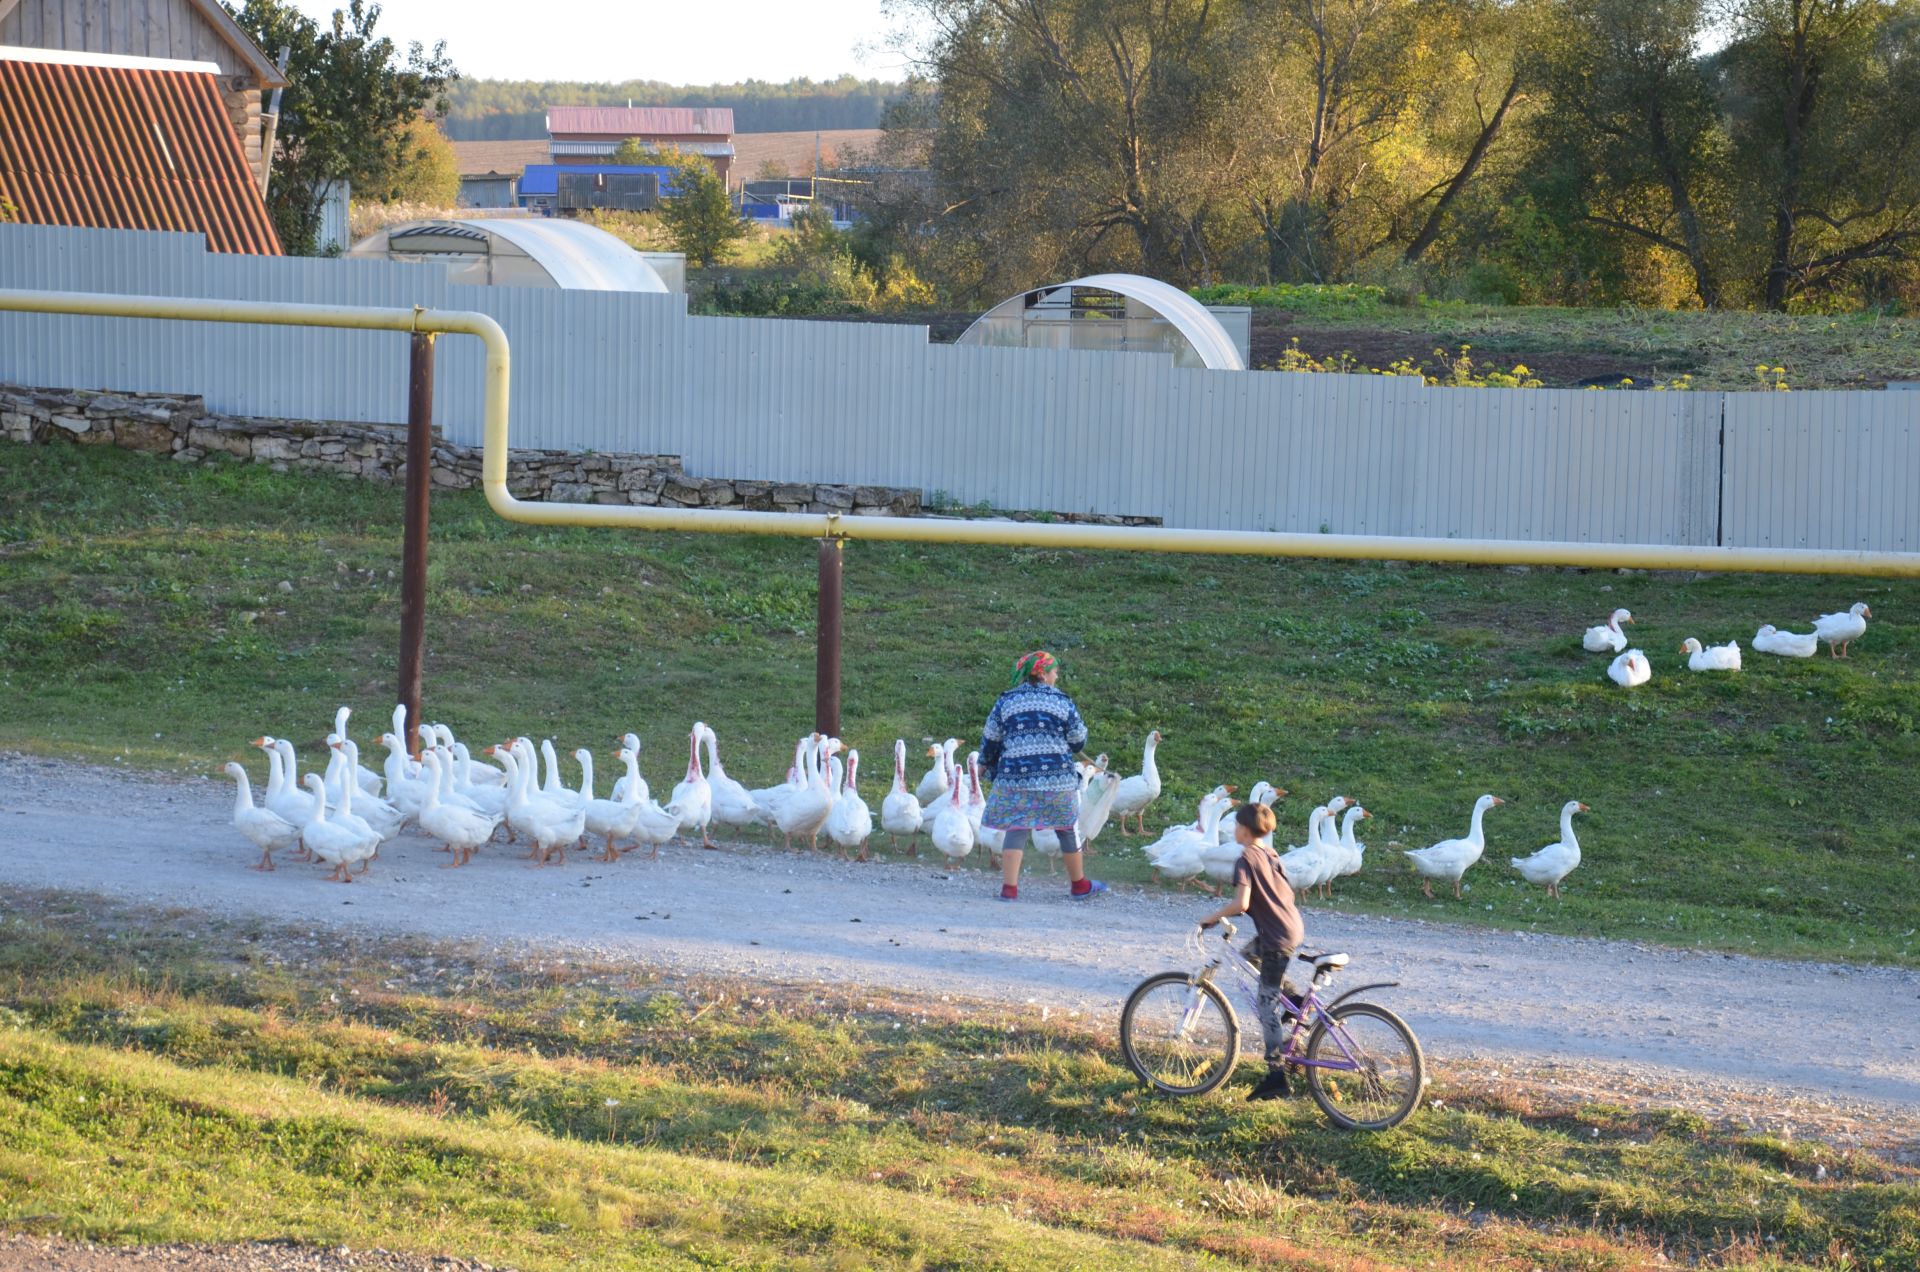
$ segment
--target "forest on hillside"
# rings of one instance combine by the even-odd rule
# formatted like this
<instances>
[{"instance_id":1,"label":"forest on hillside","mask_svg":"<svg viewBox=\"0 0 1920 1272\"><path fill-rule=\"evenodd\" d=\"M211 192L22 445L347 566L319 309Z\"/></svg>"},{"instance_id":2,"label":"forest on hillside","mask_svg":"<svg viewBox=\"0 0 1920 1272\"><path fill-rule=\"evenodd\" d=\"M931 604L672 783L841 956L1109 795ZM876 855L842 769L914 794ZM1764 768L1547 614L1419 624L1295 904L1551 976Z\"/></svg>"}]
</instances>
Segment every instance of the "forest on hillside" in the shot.
<instances>
[{"instance_id":1,"label":"forest on hillside","mask_svg":"<svg viewBox=\"0 0 1920 1272\"><path fill-rule=\"evenodd\" d=\"M926 169L925 178L884 180L866 193L865 256L902 267L959 302L1002 296L1039 280L1121 268L1188 285L1364 282L1398 293L1509 302L1815 311L1920 307L1920 0L893 0L892 12L910 38L917 79L889 108L882 166Z\"/></svg>"},{"instance_id":2,"label":"forest on hillside","mask_svg":"<svg viewBox=\"0 0 1920 1272\"><path fill-rule=\"evenodd\" d=\"M798 131L877 128L881 125L886 102L901 90L899 84L843 76L831 81L796 79L781 83L754 81L739 84L680 86L641 80L599 84L555 81L460 80L450 86L443 128L453 140L500 140L545 138L545 107L557 105L732 107L737 132Z\"/></svg>"}]
</instances>

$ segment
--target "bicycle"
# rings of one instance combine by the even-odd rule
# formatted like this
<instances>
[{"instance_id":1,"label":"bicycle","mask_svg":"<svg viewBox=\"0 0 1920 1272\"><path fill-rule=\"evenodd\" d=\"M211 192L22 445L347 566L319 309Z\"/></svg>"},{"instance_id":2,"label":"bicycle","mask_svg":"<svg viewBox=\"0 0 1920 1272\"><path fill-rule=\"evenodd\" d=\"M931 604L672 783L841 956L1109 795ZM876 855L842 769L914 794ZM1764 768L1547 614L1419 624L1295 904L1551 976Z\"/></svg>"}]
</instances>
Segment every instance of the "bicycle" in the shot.
<instances>
[{"instance_id":1,"label":"bicycle","mask_svg":"<svg viewBox=\"0 0 1920 1272\"><path fill-rule=\"evenodd\" d=\"M1350 1000L1365 990L1395 986L1397 982L1366 983L1323 1003L1319 992L1350 959L1345 953L1300 953L1295 956L1313 967L1311 983L1298 1000L1280 993L1281 1010L1292 1020L1283 1061L1291 1071L1303 1072L1312 1097L1332 1124L1347 1130L1384 1130L1401 1124L1417 1109L1425 1090L1424 1056L1417 1038L1400 1016L1376 1004ZM1127 1063L1140 1078L1163 1093L1184 1096L1205 1095L1229 1079L1239 1057L1240 1019L1218 981L1224 968L1258 1018L1259 971L1234 947L1235 926L1222 920L1221 949L1207 950L1207 929L1191 931L1185 946L1202 961L1193 972L1169 971L1148 977L1129 994L1120 1021L1120 1040Z\"/></svg>"}]
</instances>

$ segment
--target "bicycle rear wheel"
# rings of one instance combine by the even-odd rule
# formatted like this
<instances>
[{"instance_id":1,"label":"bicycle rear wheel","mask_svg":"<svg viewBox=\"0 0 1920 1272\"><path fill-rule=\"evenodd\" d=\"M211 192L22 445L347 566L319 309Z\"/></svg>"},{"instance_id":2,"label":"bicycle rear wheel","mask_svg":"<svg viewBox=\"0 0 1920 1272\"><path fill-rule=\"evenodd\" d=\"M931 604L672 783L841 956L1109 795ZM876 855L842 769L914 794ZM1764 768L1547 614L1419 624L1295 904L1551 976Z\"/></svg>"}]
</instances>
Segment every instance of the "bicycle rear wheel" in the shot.
<instances>
[{"instance_id":1,"label":"bicycle rear wheel","mask_svg":"<svg viewBox=\"0 0 1920 1272\"><path fill-rule=\"evenodd\" d=\"M1232 1075L1239 1052L1239 1025L1232 1006L1212 983L1195 983L1186 973L1166 972L1144 980L1128 997L1120 1020L1120 1041L1127 1064L1139 1077L1164 1093L1186 1096L1201 1095L1216 1089Z\"/></svg>"},{"instance_id":2,"label":"bicycle rear wheel","mask_svg":"<svg viewBox=\"0 0 1920 1272\"><path fill-rule=\"evenodd\" d=\"M1303 1058L1333 1064L1356 1063L1356 1069L1323 1068L1316 1065L1304 1066L1310 1093L1332 1123L1347 1130L1383 1130L1402 1124L1418 1106L1424 1091L1424 1057L1416 1037L1402 1019L1383 1007L1367 1003L1349 1003L1323 1014L1309 1037Z\"/></svg>"}]
</instances>

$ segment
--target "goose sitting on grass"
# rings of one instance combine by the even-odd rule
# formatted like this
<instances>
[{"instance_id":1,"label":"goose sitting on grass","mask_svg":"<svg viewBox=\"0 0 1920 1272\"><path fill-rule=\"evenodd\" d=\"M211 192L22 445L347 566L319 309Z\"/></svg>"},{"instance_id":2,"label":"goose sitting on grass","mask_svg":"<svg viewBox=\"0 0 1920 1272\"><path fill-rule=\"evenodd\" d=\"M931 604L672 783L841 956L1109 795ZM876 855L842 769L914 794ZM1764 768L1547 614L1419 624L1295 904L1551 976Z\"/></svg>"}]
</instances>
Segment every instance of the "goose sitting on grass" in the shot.
<instances>
[{"instance_id":1,"label":"goose sitting on grass","mask_svg":"<svg viewBox=\"0 0 1920 1272\"><path fill-rule=\"evenodd\" d=\"M1754 651L1787 657L1810 658L1817 652L1818 636L1814 633L1800 634L1780 631L1771 623L1760 627L1752 641Z\"/></svg>"},{"instance_id":2,"label":"goose sitting on grass","mask_svg":"<svg viewBox=\"0 0 1920 1272\"><path fill-rule=\"evenodd\" d=\"M1698 639L1689 637L1681 646L1681 652L1687 654L1689 669L1696 672L1739 671L1742 667L1741 651L1737 640L1722 646L1704 648Z\"/></svg>"},{"instance_id":3,"label":"goose sitting on grass","mask_svg":"<svg viewBox=\"0 0 1920 1272\"><path fill-rule=\"evenodd\" d=\"M1619 608L1613 612L1606 623L1588 628L1583 635L1582 645L1587 652L1618 654L1626 648L1627 640L1621 628L1622 623L1634 623L1633 617L1627 609Z\"/></svg>"}]
</instances>

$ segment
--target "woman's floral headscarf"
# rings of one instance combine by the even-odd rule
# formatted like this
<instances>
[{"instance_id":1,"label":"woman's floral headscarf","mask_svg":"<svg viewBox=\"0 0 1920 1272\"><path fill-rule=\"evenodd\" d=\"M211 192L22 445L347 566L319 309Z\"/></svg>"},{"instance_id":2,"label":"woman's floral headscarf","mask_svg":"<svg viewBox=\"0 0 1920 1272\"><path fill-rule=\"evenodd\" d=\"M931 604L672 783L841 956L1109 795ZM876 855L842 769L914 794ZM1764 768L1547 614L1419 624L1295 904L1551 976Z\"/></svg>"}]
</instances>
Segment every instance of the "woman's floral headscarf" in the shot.
<instances>
[{"instance_id":1,"label":"woman's floral headscarf","mask_svg":"<svg viewBox=\"0 0 1920 1272\"><path fill-rule=\"evenodd\" d=\"M1041 677L1058 665L1054 656L1042 649L1025 654L1015 662L1009 688L1017 687L1030 677Z\"/></svg>"}]
</instances>

